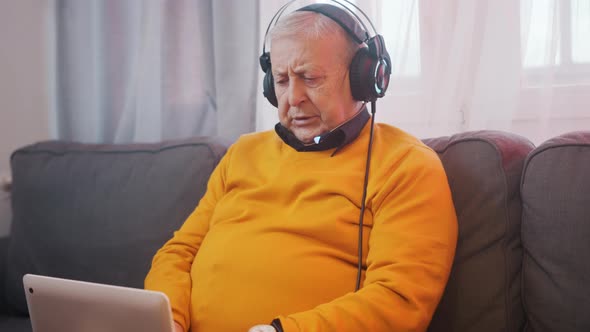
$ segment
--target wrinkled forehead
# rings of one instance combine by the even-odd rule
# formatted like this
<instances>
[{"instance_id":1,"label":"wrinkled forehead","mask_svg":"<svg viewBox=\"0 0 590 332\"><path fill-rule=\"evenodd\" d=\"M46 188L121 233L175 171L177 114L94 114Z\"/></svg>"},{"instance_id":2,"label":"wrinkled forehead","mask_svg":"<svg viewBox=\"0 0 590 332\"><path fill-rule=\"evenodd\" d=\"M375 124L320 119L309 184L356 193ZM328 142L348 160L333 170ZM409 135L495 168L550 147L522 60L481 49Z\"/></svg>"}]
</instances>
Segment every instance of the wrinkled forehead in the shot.
<instances>
[{"instance_id":1,"label":"wrinkled forehead","mask_svg":"<svg viewBox=\"0 0 590 332\"><path fill-rule=\"evenodd\" d=\"M271 57L273 73L281 73L291 71L298 73L308 72L323 73L338 72L348 68L348 63L345 55L346 41L341 38L332 38L328 37L316 38L304 37L300 36L292 38L280 38L276 39L271 50Z\"/></svg>"}]
</instances>

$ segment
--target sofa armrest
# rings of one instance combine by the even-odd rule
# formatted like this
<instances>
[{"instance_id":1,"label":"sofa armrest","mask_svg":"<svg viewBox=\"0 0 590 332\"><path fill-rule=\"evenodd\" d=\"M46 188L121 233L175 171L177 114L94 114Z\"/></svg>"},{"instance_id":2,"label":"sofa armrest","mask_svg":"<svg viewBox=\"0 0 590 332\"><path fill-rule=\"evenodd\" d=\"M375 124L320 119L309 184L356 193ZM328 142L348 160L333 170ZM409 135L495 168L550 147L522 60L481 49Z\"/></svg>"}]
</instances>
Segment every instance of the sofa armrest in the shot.
<instances>
[{"instance_id":1,"label":"sofa armrest","mask_svg":"<svg viewBox=\"0 0 590 332\"><path fill-rule=\"evenodd\" d=\"M6 303L6 294L4 284L6 269L6 262L9 240L9 228L11 217L10 201L11 199L11 179L8 177L0 177L0 315L9 313L10 311L8 306Z\"/></svg>"},{"instance_id":2,"label":"sofa armrest","mask_svg":"<svg viewBox=\"0 0 590 332\"><path fill-rule=\"evenodd\" d=\"M10 180L6 178L0 177L0 237L4 237L8 235L10 231L10 226L12 217L11 200L12 195L11 188L11 184Z\"/></svg>"},{"instance_id":3,"label":"sofa armrest","mask_svg":"<svg viewBox=\"0 0 590 332\"><path fill-rule=\"evenodd\" d=\"M8 235L4 237L0 237L0 315L6 314L12 311L8 307L5 300L6 297L4 285L4 280L6 265L5 263L6 259L6 255L8 248L9 241Z\"/></svg>"}]
</instances>

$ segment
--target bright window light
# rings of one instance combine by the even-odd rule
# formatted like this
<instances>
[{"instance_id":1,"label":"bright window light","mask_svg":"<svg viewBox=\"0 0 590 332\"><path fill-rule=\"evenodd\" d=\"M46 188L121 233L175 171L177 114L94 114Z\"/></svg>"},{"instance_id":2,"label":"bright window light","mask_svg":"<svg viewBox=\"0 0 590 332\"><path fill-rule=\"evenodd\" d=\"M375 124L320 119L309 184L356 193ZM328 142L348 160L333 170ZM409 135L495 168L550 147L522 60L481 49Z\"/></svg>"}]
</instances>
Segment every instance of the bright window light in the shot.
<instances>
[{"instance_id":1,"label":"bright window light","mask_svg":"<svg viewBox=\"0 0 590 332\"><path fill-rule=\"evenodd\" d=\"M590 0L571 0L571 13L572 17L571 21L572 41L572 61L575 63L589 63L590 61L590 17Z\"/></svg>"},{"instance_id":2,"label":"bright window light","mask_svg":"<svg viewBox=\"0 0 590 332\"><path fill-rule=\"evenodd\" d=\"M392 72L399 76L419 76L421 71L420 48L419 11L418 0L397 0L395 1L383 1L382 6L382 25L380 33L384 36L386 45L392 61Z\"/></svg>"},{"instance_id":3,"label":"bright window light","mask_svg":"<svg viewBox=\"0 0 590 332\"><path fill-rule=\"evenodd\" d=\"M525 68L549 66L560 63L559 40L559 15L555 15L558 8L557 0L521 0L521 35L523 58L523 63Z\"/></svg>"}]
</instances>

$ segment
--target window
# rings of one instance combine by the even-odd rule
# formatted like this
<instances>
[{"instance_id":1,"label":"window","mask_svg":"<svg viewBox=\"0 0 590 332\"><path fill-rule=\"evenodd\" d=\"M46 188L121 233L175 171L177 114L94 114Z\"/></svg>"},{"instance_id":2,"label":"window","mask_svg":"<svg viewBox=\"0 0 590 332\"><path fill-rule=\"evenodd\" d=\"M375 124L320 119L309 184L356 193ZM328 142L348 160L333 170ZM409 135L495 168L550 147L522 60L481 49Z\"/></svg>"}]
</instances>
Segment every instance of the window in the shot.
<instances>
[{"instance_id":1,"label":"window","mask_svg":"<svg viewBox=\"0 0 590 332\"><path fill-rule=\"evenodd\" d=\"M565 85L583 83L590 83L590 44L587 40L590 33L590 0L521 0L521 27L522 57L523 67L526 71L527 81L532 85L547 75L553 75L555 85Z\"/></svg>"},{"instance_id":2,"label":"window","mask_svg":"<svg viewBox=\"0 0 590 332\"><path fill-rule=\"evenodd\" d=\"M590 63L590 43L587 38L590 34L590 1L586 0L571 0L571 17L572 63Z\"/></svg>"},{"instance_id":3,"label":"window","mask_svg":"<svg viewBox=\"0 0 590 332\"><path fill-rule=\"evenodd\" d=\"M537 141L566 131L587 128L590 123L588 108L590 92L590 44L587 37L590 32L590 0L521 0L520 7L523 79L522 90L520 96L520 105L513 119L513 129L526 132L527 128L540 128Z\"/></svg>"},{"instance_id":4,"label":"window","mask_svg":"<svg viewBox=\"0 0 590 332\"><path fill-rule=\"evenodd\" d=\"M406 77L420 76L421 71L419 9L418 1L412 0L399 0L395 1L383 1L382 15L387 17L387 19L381 18L381 28L388 50L392 59L392 72L399 76Z\"/></svg>"}]
</instances>

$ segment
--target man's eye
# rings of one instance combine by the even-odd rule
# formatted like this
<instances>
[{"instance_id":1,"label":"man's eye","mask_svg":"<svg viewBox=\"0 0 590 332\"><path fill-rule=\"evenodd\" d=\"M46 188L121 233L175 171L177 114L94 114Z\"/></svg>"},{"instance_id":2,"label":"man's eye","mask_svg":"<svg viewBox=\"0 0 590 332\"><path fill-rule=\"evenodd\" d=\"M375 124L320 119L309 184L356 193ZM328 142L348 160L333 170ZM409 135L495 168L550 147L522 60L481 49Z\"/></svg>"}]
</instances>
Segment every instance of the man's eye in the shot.
<instances>
[{"instance_id":1,"label":"man's eye","mask_svg":"<svg viewBox=\"0 0 590 332\"><path fill-rule=\"evenodd\" d=\"M313 86L318 84L319 80L317 77L304 77L305 84L312 86Z\"/></svg>"},{"instance_id":2,"label":"man's eye","mask_svg":"<svg viewBox=\"0 0 590 332\"><path fill-rule=\"evenodd\" d=\"M278 78L280 79L275 80L275 84L279 86L283 86L287 84L288 83L288 79L282 78Z\"/></svg>"}]
</instances>

